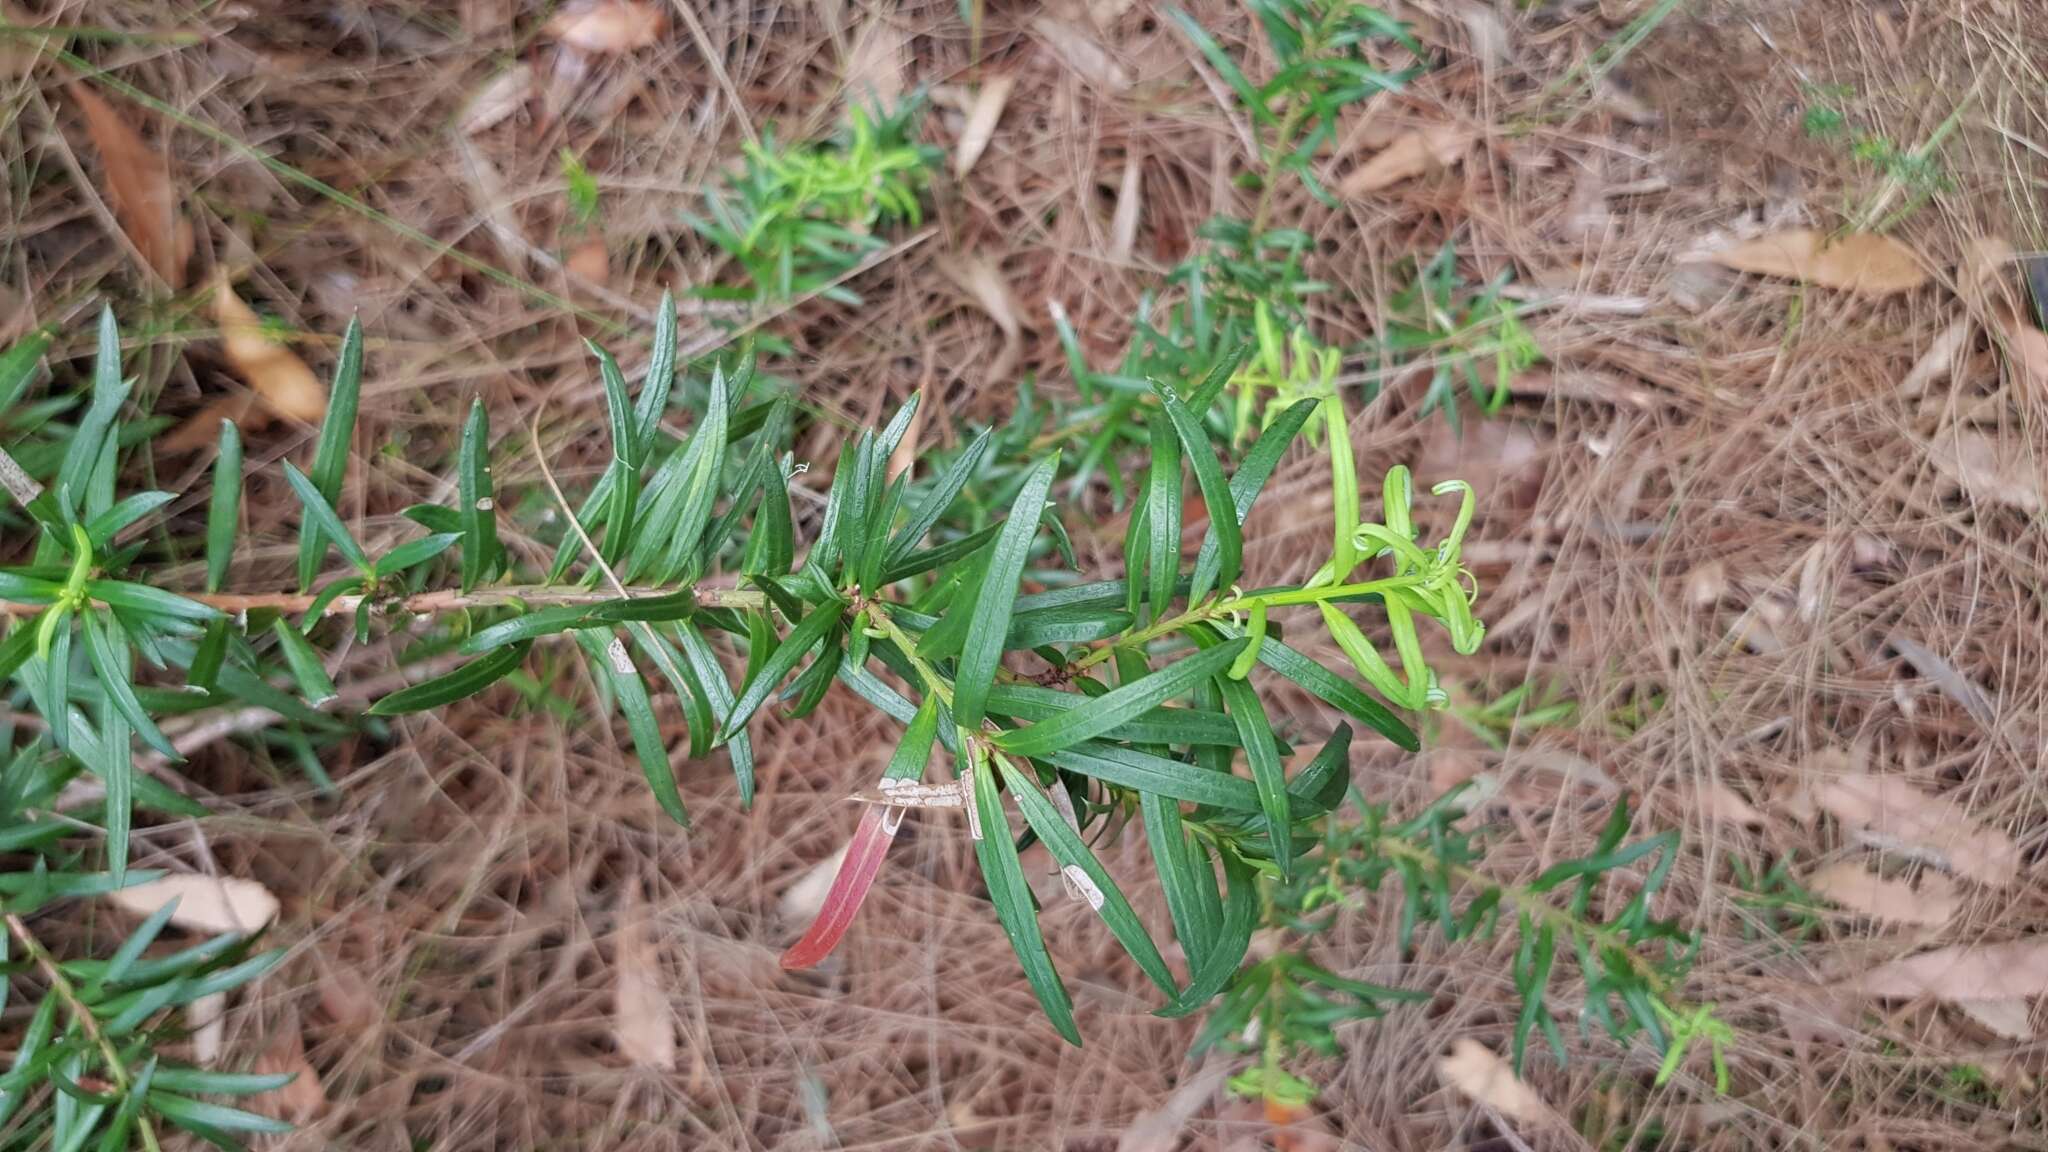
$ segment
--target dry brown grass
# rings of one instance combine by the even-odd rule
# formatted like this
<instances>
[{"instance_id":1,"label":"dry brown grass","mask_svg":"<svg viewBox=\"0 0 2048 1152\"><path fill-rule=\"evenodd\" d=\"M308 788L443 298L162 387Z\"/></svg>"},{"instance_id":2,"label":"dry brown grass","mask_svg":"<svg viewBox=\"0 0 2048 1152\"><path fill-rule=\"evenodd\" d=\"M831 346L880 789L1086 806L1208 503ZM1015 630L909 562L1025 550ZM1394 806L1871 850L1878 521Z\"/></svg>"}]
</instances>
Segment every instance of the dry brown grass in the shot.
<instances>
[{"instance_id":1,"label":"dry brown grass","mask_svg":"<svg viewBox=\"0 0 2048 1152\"><path fill-rule=\"evenodd\" d=\"M1397 373L1358 418L1364 476L1398 460L1474 480L1486 497L1475 532L1489 642L1445 674L1476 701L1534 678L1579 702L1578 719L1488 753L1444 721L1432 756L1467 756L1517 786L1486 866L1521 877L1590 843L1607 801L1547 769L1572 756L1688 836L1666 903L1705 939L1690 991L1740 1030L1732 1098L1688 1072L1653 1091L1651 1056L1573 1033L1570 1067L1535 1058L1529 1078L1584 1134L1559 1146L1772 1147L2042 1147L2044 1047L1995 1039L1945 1006L1849 1002L1827 985L1920 943L2009 938L2046 928L2048 547L2039 516L1954 482L1935 460L1968 427L2013 453L2021 478L2048 475L2048 390L2017 376L1978 334L1954 376L1913 397L1897 386L1939 331L1967 312L1955 269L1980 235L2039 246L2048 130L2034 5L1697 3L1670 18L1595 91L1564 83L1647 4L1500 6L1506 56L1482 60L1456 5L1410 5L1439 67L1373 115L1472 123L1486 138L1465 164L1333 211L1293 195L1275 213L1313 230L1347 301L1316 316L1333 339L1371 335L1402 258L1455 239L1474 280L1508 267L1545 303L1531 321L1550 360L1498 420L1414 420L1419 381ZM1136 81L1120 93L1090 82L1033 31L1034 6L991 9L978 62L953 3L694 6L729 86L682 22L654 48L565 70L531 3L222 5L178 17L154 4L83 0L20 6L40 22L197 33L196 43L98 42L81 51L192 123L148 129L172 158L209 263L248 276L243 294L305 333L309 358L357 312L374 342L347 513L370 525L436 493L467 396L484 394L500 430L539 421L548 467L572 489L602 462L602 419L577 337L637 321L664 287L705 283L718 269L676 217L753 127L815 134L837 114L846 63L872 38L901 45L903 84L960 85L982 67L1020 76L999 130L972 174L938 186L932 235L861 276L862 310L807 303L775 322L817 426L798 454L826 462L839 424L862 424L928 380L945 425L1007 412L1012 382L986 378L1001 334L940 265L952 253L997 261L1028 319L1020 370L1065 380L1046 305L1063 304L1098 361L1120 348L1134 304L1211 213L1238 202L1239 135L1156 11L1116 0L1054 13L1104 44ZM765 726L759 804L741 813L721 764L681 769L696 826L670 828L610 735L508 694L322 749L341 791L318 796L279 749L222 743L189 772L223 814L139 834L138 864L171 859L261 879L284 898L289 965L234 1007L228 1050L253 1054L296 1027L331 1102L301 1147L1104 1148L1187 1079L1188 1024L1162 1022L1100 925L1068 901L1048 900L1048 941L1073 984L1087 1048L1066 1050L1039 1020L952 822L912 819L854 933L819 972L782 973L779 894L845 838L855 814L840 798L873 776L893 731L836 689L812 723ZM111 220L58 62L8 43L0 329L59 323L75 356L98 295L119 301L160 411L183 414L232 387L194 295L152 302ZM1733 890L1728 859L1826 861L1862 851L1782 804L1836 748L1956 800L2021 843L2023 876L1924 937L1835 916L1789 946ZM1337 1145L1370 1149L1520 1146L1504 1126L1440 1088L1431 1059L1465 1034L1498 1047L1514 1013L1504 944L1394 946L1390 903L1367 899L1320 947L1338 970L1434 990L1433 1003L1351 1031L1322 1101ZM1963 108L1944 153L1954 184L1896 227L1944 284L1882 303L1681 264L1708 237L1797 220L1833 228L1882 189L1872 171L1798 129L1805 85L1853 84L1858 116L1908 146ZM681 1039L674 1073L630 1069L614 1049L611 1012L621 914L644 898ZM1302 576L1326 523L1316 463L1304 453L1260 506L1251 577ZM560 267L562 148L600 176L611 274L600 290ZM238 581L286 580L285 493L263 486ZM466 101L510 66L532 68L536 90L521 113L473 136L458 128ZM1251 1148L1264 1128L1209 1086L1186 1126L1189 1148ZM1369 793L1416 802L1430 794L1430 761L1363 749L1355 773ZM1122 171L1137 156L1145 199L1131 260L1104 258ZM1712 822L1694 800L1700 781L1721 781L1769 814L1757 828ZM272 156L379 214L311 193L252 160ZM1190 4L1229 43L1251 31L1234 5ZM1157 899L1135 856L1109 850L1141 909ZM303 451L304 433L273 428L251 462ZM499 469L501 486L532 485L540 463L525 452ZM1630 188L1587 222L1585 188ZM381 642L352 665L368 676L393 667ZM1113 558L1115 522L1081 546ZM589 688L564 672L560 693L582 708Z\"/></svg>"}]
</instances>

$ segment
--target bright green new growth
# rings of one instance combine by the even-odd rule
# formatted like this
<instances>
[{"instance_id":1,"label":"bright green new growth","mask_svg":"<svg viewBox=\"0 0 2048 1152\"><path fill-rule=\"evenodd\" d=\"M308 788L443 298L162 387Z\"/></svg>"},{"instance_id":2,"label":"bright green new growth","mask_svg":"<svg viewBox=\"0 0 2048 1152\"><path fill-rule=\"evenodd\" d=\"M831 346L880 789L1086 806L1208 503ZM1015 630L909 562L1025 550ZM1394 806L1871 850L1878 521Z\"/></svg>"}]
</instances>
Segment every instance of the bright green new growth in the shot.
<instances>
[{"instance_id":1,"label":"bright green new growth","mask_svg":"<svg viewBox=\"0 0 2048 1152\"><path fill-rule=\"evenodd\" d=\"M688 225L738 264L750 283L747 289L710 288L704 294L756 301L787 300L814 292L843 303L859 304L859 297L838 282L888 245L879 234L890 222L920 223L924 213L920 199L939 153L915 138L923 101L914 98L888 114L855 108L839 135L822 144L783 145L767 129L759 142L745 145L742 169L728 176L725 188L706 188L703 214L684 213Z\"/></svg>"}]
</instances>

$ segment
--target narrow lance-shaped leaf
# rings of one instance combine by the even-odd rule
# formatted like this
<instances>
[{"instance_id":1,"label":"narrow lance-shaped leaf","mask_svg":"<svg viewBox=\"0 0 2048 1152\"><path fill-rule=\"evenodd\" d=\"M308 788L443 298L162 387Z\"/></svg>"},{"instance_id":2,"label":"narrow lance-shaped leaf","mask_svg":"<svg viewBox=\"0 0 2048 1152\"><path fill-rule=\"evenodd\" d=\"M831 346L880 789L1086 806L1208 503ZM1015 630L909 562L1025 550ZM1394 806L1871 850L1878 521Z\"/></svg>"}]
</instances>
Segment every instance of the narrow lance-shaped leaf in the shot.
<instances>
[{"instance_id":1,"label":"narrow lance-shaped leaf","mask_svg":"<svg viewBox=\"0 0 2048 1152\"><path fill-rule=\"evenodd\" d=\"M635 414L628 396L623 374L613 357L594 341L585 340L586 347L597 360L605 392L606 406L612 442L613 462L609 472L615 479L606 516L606 528L601 551L606 562L617 562L631 545L634 529L634 512L639 493L640 475L644 454Z\"/></svg>"},{"instance_id":2,"label":"narrow lance-shaped leaf","mask_svg":"<svg viewBox=\"0 0 2048 1152\"><path fill-rule=\"evenodd\" d=\"M92 473L100 463L103 448L130 391L122 379L119 331L110 306L103 306L99 319L95 367L90 404L74 428L60 465L57 480L58 501L67 508L76 509L85 493Z\"/></svg>"},{"instance_id":3,"label":"narrow lance-shaped leaf","mask_svg":"<svg viewBox=\"0 0 2048 1152\"><path fill-rule=\"evenodd\" d=\"M579 646L583 647L595 675L609 686L614 703L624 715L643 771L660 806L676 823L687 826L689 822L644 681L625 646L623 639L601 630L585 630L574 634Z\"/></svg>"},{"instance_id":4,"label":"narrow lance-shaped leaf","mask_svg":"<svg viewBox=\"0 0 2048 1152\"><path fill-rule=\"evenodd\" d=\"M992 430L984 429L955 458L943 473L933 480L920 499L912 507L902 528L889 543L886 554L885 569L893 569L913 552L924 536L952 504L978 467L991 441Z\"/></svg>"},{"instance_id":5,"label":"narrow lance-shaped leaf","mask_svg":"<svg viewBox=\"0 0 2048 1152\"><path fill-rule=\"evenodd\" d=\"M1319 401L1304 399L1292 405L1261 433L1231 479L1230 488L1232 505L1240 530L1260 494L1303 425L1319 409ZM1201 598L1195 590L1229 586L1229 581L1217 579L1222 562L1220 538L1212 532L1206 535L1198 552L1190 594L1191 602Z\"/></svg>"},{"instance_id":6,"label":"narrow lance-shaped leaf","mask_svg":"<svg viewBox=\"0 0 2048 1152\"><path fill-rule=\"evenodd\" d=\"M676 623L676 631L685 657L690 663L709 698L712 722L720 732L729 720L735 705L734 693L726 681L723 667L707 641L690 620L684 618ZM750 734L743 728L727 737L728 758L735 776L741 808L751 808L755 794L755 764Z\"/></svg>"},{"instance_id":7,"label":"narrow lance-shaped leaf","mask_svg":"<svg viewBox=\"0 0 2048 1152\"><path fill-rule=\"evenodd\" d=\"M1221 852L1224 871L1228 882L1228 895L1224 907L1221 927L1214 946L1178 999L1154 1014L1166 1018L1176 1018L1188 1015L1199 1009L1221 991L1235 973L1247 951L1258 916L1257 877L1252 868L1225 848Z\"/></svg>"},{"instance_id":8,"label":"narrow lance-shaped leaf","mask_svg":"<svg viewBox=\"0 0 2048 1152\"><path fill-rule=\"evenodd\" d=\"M1078 1048L1081 1041L1069 998L1044 943L1032 903L1030 889L1004 813L994 777L985 756L976 756L972 763L960 763L962 774L973 773L972 802L976 804L983 838L975 842L976 857L996 913L1038 1001L1059 1034Z\"/></svg>"},{"instance_id":9,"label":"narrow lance-shaped leaf","mask_svg":"<svg viewBox=\"0 0 2048 1152\"><path fill-rule=\"evenodd\" d=\"M1003 756L997 761L1009 792L1029 826L1065 869L1079 870L1087 884L1067 873L1144 973L1171 998L1179 992L1162 955L1116 883L1075 829L1070 826L1034 781Z\"/></svg>"},{"instance_id":10,"label":"narrow lance-shaped leaf","mask_svg":"<svg viewBox=\"0 0 2048 1152\"><path fill-rule=\"evenodd\" d=\"M726 379L721 368L713 371L706 410L685 448L684 499L672 529L668 548L658 576L663 582L699 573L706 567L697 553L716 501L726 459L729 408Z\"/></svg>"},{"instance_id":11,"label":"narrow lance-shaped leaf","mask_svg":"<svg viewBox=\"0 0 2048 1152\"><path fill-rule=\"evenodd\" d=\"M330 388L330 394L309 479L313 490L330 510L339 499L358 411L363 353L363 336L359 319L352 317L345 333ZM322 536L332 530L325 522L302 521L298 559L299 587L309 588L318 572L323 553ZM296 472L287 461L288 476ZM357 565L367 570L367 562Z\"/></svg>"},{"instance_id":12,"label":"narrow lance-shaped leaf","mask_svg":"<svg viewBox=\"0 0 2048 1152\"><path fill-rule=\"evenodd\" d=\"M0 355L0 415L6 414L34 378L38 366L52 339L47 332L38 331L27 335Z\"/></svg>"},{"instance_id":13,"label":"narrow lance-shaped leaf","mask_svg":"<svg viewBox=\"0 0 2048 1152\"><path fill-rule=\"evenodd\" d=\"M865 899L902 817L904 809L871 803L863 812L835 878L816 917L801 939L782 955L780 963L784 969L803 969L815 966L838 945ZM937 696L928 694L913 716L883 776L884 780L915 780L922 777L935 742L939 713Z\"/></svg>"},{"instance_id":14,"label":"narrow lance-shaped leaf","mask_svg":"<svg viewBox=\"0 0 2048 1152\"><path fill-rule=\"evenodd\" d=\"M1197 685L1226 669L1247 642L1239 639L1216 645L1029 727L1002 732L993 739L998 746L1018 756L1037 757L1070 747L1103 734L1141 716L1170 699L1187 694Z\"/></svg>"},{"instance_id":15,"label":"narrow lance-shaped leaf","mask_svg":"<svg viewBox=\"0 0 2048 1152\"><path fill-rule=\"evenodd\" d=\"M1292 872L1292 857L1290 801L1284 771L1265 710L1249 682L1220 675L1215 681L1223 696L1227 711L1235 721L1259 797L1271 843L1272 860L1284 877ZM1222 651L1227 644L1209 650Z\"/></svg>"},{"instance_id":16,"label":"narrow lance-shaped leaf","mask_svg":"<svg viewBox=\"0 0 2048 1152\"><path fill-rule=\"evenodd\" d=\"M519 667L531 645L531 640L494 649L482 657L440 676L394 692L380 699L368 709L369 714L379 716L402 715L435 709L477 694Z\"/></svg>"},{"instance_id":17,"label":"narrow lance-shaped leaf","mask_svg":"<svg viewBox=\"0 0 2048 1152\"><path fill-rule=\"evenodd\" d=\"M1226 587L1234 583L1241 568L1242 546L1240 519L1235 509L1233 496L1199 420L1168 387L1155 381L1154 386L1194 473L1207 510L1209 524L1204 541L1205 548L1209 538L1217 539L1220 569L1216 579L1218 583ZM1211 587L1202 579L1198 565L1196 580L1189 592L1190 603L1198 603Z\"/></svg>"},{"instance_id":18,"label":"narrow lance-shaped leaf","mask_svg":"<svg viewBox=\"0 0 2048 1152\"><path fill-rule=\"evenodd\" d=\"M221 425L217 454L213 469L213 488L209 498L206 544L206 592L217 593L223 584L232 558L238 525L243 482L243 451L241 439L234 422L224 420Z\"/></svg>"},{"instance_id":19,"label":"narrow lance-shaped leaf","mask_svg":"<svg viewBox=\"0 0 2048 1152\"><path fill-rule=\"evenodd\" d=\"M488 412L480 396L473 400L463 431L458 461L458 517L462 540L461 587L466 592L483 582L498 565L500 549L496 528L495 505L490 459L490 434Z\"/></svg>"},{"instance_id":20,"label":"narrow lance-shaped leaf","mask_svg":"<svg viewBox=\"0 0 2048 1152\"><path fill-rule=\"evenodd\" d=\"M730 739L775 692L783 681L814 645L818 644L840 622L845 606L841 601L827 601L797 623L775 651L749 679L721 733L721 739Z\"/></svg>"},{"instance_id":21,"label":"narrow lance-shaped leaf","mask_svg":"<svg viewBox=\"0 0 2048 1152\"><path fill-rule=\"evenodd\" d=\"M129 635L114 614L88 610L79 613L89 661L110 704L119 711L136 734L150 747L175 763L184 759L147 714L129 681L131 664ZM124 744L122 754L128 753Z\"/></svg>"},{"instance_id":22,"label":"narrow lance-shaped leaf","mask_svg":"<svg viewBox=\"0 0 2048 1152\"><path fill-rule=\"evenodd\" d=\"M1059 462L1057 452L1036 466L1023 483L991 553L957 669L954 706L956 725L971 730L979 727L984 716L987 694L998 668L1017 593L1017 585L1038 528L1042 508Z\"/></svg>"},{"instance_id":23,"label":"narrow lance-shaped leaf","mask_svg":"<svg viewBox=\"0 0 2048 1152\"><path fill-rule=\"evenodd\" d=\"M374 569L363 549L355 540L327 499L310 480L288 461L283 461L282 466L288 483L300 501L304 512L301 540L314 539L321 547L314 555L314 571L301 580L302 587L309 587L317 570L320 551L324 551L324 542L331 539L347 560L366 576L373 574Z\"/></svg>"},{"instance_id":24,"label":"narrow lance-shaped leaf","mask_svg":"<svg viewBox=\"0 0 2048 1152\"><path fill-rule=\"evenodd\" d=\"M1150 430L1152 455L1145 507L1148 534L1147 553L1147 595L1153 620L1163 619L1169 614L1179 576L1182 521L1182 478L1179 440L1168 421L1155 421Z\"/></svg>"},{"instance_id":25,"label":"narrow lance-shaped leaf","mask_svg":"<svg viewBox=\"0 0 2048 1152\"><path fill-rule=\"evenodd\" d=\"M288 667L308 705L317 709L336 697L336 690L317 653L306 637L281 616L273 624L273 632L277 638Z\"/></svg>"}]
</instances>

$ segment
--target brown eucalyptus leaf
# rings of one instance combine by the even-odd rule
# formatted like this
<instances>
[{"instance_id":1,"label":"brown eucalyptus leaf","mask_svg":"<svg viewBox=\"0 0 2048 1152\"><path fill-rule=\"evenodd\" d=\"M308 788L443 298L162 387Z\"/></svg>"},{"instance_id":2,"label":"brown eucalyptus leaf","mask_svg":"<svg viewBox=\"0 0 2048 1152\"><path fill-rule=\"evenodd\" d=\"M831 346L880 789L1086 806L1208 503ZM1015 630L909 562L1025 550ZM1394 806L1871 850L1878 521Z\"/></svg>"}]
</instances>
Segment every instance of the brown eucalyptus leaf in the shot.
<instances>
[{"instance_id":1,"label":"brown eucalyptus leaf","mask_svg":"<svg viewBox=\"0 0 2048 1152\"><path fill-rule=\"evenodd\" d=\"M167 159L149 145L132 125L133 111L116 108L82 83L73 83L68 91L84 116L87 131L101 159L111 207L122 228L148 265L173 289L182 288L195 243L191 222L180 212L180 196L173 186Z\"/></svg>"},{"instance_id":2,"label":"brown eucalyptus leaf","mask_svg":"<svg viewBox=\"0 0 2048 1152\"><path fill-rule=\"evenodd\" d=\"M260 317L241 300L224 275L215 286L214 311L226 356L237 375L276 413L309 424L316 423L325 415L327 400L325 388L307 365L289 348L275 341L264 329Z\"/></svg>"},{"instance_id":3,"label":"brown eucalyptus leaf","mask_svg":"<svg viewBox=\"0 0 2048 1152\"><path fill-rule=\"evenodd\" d=\"M1817 804L1865 842L1906 855L1936 861L1960 875L1994 887L2009 885L2017 877L2020 853L2011 837L1972 818L1964 807L1945 797L1927 793L1903 778L1850 771L1818 783L1814 795Z\"/></svg>"},{"instance_id":4,"label":"brown eucalyptus leaf","mask_svg":"<svg viewBox=\"0 0 2048 1152\"><path fill-rule=\"evenodd\" d=\"M1547 1123L1554 1117L1549 1107L1536 1092L1516 1076L1507 1062L1492 1050L1469 1038L1460 1038L1453 1046L1451 1053L1438 1061L1438 1072L1443 1081L1468 1098L1494 1109L1506 1117L1532 1123Z\"/></svg>"},{"instance_id":5,"label":"brown eucalyptus leaf","mask_svg":"<svg viewBox=\"0 0 2048 1152\"><path fill-rule=\"evenodd\" d=\"M543 34L566 46L595 55L620 54L647 47L659 41L667 30L668 16L665 6L643 0L597 0L587 3L572 3L557 11L543 29Z\"/></svg>"},{"instance_id":6,"label":"brown eucalyptus leaf","mask_svg":"<svg viewBox=\"0 0 2048 1152\"><path fill-rule=\"evenodd\" d=\"M1462 125L1446 123L1408 131L1395 138L1392 143L1348 174L1340 183L1340 191L1345 197L1358 198L1436 169L1445 169L1456 165L1478 138L1477 132Z\"/></svg>"},{"instance_id":7,"label":"brown eucalyptus leaf","mask_svg":"<svg viewBox=\"0 0 2048 1152\"><path fill-rule=\"evenodd\" d=\"M1856 233L1831 240L1825 233L1807 229L1791 229L1763 236L1712 254L1714 262L1737 271L1789 279L1878 298L1911 290L1924 285L1927 275L1912 250L1896 240L1876 234Z\"/></svg>"},{"instance_id":8,"label":"brown eucalyptus leaf","mask_svg":"<svg viewBox=\"0 0 2048 1152\"><path fill-rule=\"evenodd\" d=\"M1841 907L1876 920L1922 926L1937 927L1949 922L1962 903L1954 882L1937 873L1924 874L1918 887L1902 880L1885 877L1866 868L1861 862L1850 860L1829 865L1808 876L1803 883L1808 890Z\"/></svg>"},{"instance_id":9,"label":"brown eucalyptus leaf","mask_svg":"<svg viewBox=\"0 0 2048 1152\"><path fill-rule=\"evenodd\" d=\"M1883 964L1847 982L1849 989L1884 999L1913 999L1926 994L1950 1002L2048 995L2048 935L2038 935L1998 944L1967 944L1944 947Z\"/></svg>"}]
</instances>

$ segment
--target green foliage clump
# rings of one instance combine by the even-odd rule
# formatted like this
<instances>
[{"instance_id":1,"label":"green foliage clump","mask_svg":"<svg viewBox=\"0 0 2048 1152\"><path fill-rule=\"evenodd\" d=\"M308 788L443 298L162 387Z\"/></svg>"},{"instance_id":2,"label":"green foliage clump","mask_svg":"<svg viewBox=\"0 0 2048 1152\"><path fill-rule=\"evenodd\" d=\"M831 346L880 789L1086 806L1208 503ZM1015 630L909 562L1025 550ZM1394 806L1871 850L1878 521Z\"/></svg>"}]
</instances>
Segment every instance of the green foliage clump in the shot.
<instances>
[{"instance_id":1,"label":"green foliage clump","mask_svg":"<svg viewBox=\"0 0 2048 1152\"><path fill-rule=\"evenodd\" d=\"M812 293L847 304L859 304L859 296L838 282L888 245L877 230L894 223L919 224L923 216L921 198L940 153L916 138L924 102L916 98L887 113L855 108L839 133L821 144L783 144L774 137L772 127L744 148L742 167L721 187L706 188L703 214L684 213L688 226L736 263L747 284L705 288L704 295L760 302L788 300Z\"/></svg>"}]
</instances>

